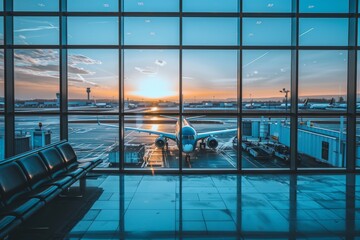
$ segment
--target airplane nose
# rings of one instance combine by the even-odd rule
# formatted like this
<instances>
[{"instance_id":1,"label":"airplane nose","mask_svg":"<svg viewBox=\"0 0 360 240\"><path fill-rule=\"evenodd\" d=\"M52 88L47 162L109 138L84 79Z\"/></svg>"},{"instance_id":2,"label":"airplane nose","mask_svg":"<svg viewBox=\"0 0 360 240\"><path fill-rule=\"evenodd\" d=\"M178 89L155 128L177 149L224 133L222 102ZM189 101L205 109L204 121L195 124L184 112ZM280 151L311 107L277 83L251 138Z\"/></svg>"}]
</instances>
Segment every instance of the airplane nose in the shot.
<instances>
[{"instance_id":1,"label":"airplane nose","mask_svg":"<svg viewBox=\"0 0 360 240\"><path fill-rule=\"evenodd\" d=\"M184 146L183 144L183 152L188 153L193 151L193 145L189 144L185 144Z\"/></svg>"}]
</instances>

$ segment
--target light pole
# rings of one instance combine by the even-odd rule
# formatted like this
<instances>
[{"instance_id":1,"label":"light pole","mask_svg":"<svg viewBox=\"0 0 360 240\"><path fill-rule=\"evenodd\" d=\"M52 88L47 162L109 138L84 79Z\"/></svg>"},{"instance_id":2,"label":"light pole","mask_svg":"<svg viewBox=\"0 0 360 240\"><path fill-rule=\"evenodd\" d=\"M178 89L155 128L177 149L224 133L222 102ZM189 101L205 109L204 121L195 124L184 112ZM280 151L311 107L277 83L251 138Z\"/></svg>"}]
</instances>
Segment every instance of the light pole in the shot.
<instances>
[{"instance_id":1,"label":"light pole","mask_svg":"<svg viewBox=\"0 0 360 240\"><path fill-rule=\"evenodd\" d=\"M284 87L281 91L280 89L280 93L285 93L285 112L287 112L288 98L288 94L290 91L291 90L286 90Z\"/></svg>"}]
</instances>

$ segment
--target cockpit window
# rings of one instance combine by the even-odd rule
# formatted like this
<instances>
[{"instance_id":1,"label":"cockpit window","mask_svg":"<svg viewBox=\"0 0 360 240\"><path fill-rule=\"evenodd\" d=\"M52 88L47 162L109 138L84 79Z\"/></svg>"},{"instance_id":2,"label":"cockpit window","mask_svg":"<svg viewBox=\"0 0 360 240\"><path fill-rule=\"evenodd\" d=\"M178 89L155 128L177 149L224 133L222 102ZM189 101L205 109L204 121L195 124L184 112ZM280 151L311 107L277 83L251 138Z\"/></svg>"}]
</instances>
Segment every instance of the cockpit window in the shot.
<instances>
[{"instance_id":1,"label":"cockpit window","mask_svg":"<svg viewBox=\"0 0 360 240\"><path fill-rule=\"evenodd\" d=\"M182 138L184 140L194 140L194 136L192 135L183 135Z\"/></svg>"}]
</instances>

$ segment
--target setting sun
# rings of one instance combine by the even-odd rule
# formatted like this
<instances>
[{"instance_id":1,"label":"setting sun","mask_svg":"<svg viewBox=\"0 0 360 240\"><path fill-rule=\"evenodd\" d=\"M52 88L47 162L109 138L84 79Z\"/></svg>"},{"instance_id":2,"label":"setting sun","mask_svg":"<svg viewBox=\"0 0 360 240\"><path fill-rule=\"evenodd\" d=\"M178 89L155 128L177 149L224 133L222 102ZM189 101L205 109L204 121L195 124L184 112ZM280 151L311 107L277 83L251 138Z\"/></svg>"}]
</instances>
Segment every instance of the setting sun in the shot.
<instances>
[{"instance_id":1,"label":"setting sun","mask_svg":"<svg viewBox=\"0 0 360 240\"><path fill-rule=\"evenodd\" d=\"M156 98L161 98L173 96L177 94L177 93L174 89L175 87L171 85L171 83L167 81L160 79L156 79L148 78L141 81L141 84L137 85L135 91L132 92L132 94L139 97L155 99Z\"/></svg>"}]
</instances>

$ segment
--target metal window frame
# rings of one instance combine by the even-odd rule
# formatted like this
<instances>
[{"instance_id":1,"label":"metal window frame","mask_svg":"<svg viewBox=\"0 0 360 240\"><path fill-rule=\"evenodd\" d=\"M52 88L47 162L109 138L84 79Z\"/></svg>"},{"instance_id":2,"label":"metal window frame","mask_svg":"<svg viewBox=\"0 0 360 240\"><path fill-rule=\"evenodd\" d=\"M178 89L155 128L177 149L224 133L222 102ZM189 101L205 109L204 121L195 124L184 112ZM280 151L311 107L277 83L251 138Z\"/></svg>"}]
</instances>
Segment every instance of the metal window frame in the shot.
<instances>
[{"instance_id":1,"label":"metal window frame","mask_svg":"<svg viewBox=\"0 0 360 240\"><path fill-rule=\"evenodd\" d=\"M60 133L61 139L68 139L68 117L75 115L99 115L104 116L111 115L118 116L119 121L120 157L120 166L117 172L143 173L147 170L125 169L123 164L124 154L124 125L125 117L137 115L146 116L165 114L182 117L198 114L182 112L183 99L182 92L183 85L182 80L183 56L183 50L238 50L237 76L237 97L238 107L237 111L226 113L208 113L209 116L225 115L235 117L238 121L238 141L240 143L242 123L243 118L254 117L260 115L266 117L287 117L291 119L291 160L290 169L242 169L242 163L241 148L239 143L237 149L237 168L227 170L221 169L183 169L181 162L182 156L180 145L179 158L179 169L159 169L159 173L173 172L182 173L248 173L252 172L256 173L265 172L278 173L291 172L360 172L356 167L356 121L360 114L356 109L357 79L357 53L360 49L357 42L359 17L357 0L349 0L349 13L300 13L299 8L299 0L292 1L292 12L280 13L243 12L243 2L239 0L238 11L226 13L206 12L183 12L182 5L183 0L179 0L179 12L124 12L123 0L119 0L119 10L115 12L67 12L67 0L59 0L59 12L25 12L13 11L13 0L4 0L4 11L0 12L0 16L4 17L4 27L5 43L0 48L4 50L4 64L5 68L4 77L5 100L6 104L4 112L0 113L5 118L5 148L7 157L14 155L15 127L15 116L40 115L60 115ZM179 110L175 113L129 113L124 111L124 53L125 49L179 50ZM118 49L119 55L119 113L102 113L69 111L68 106L67 71L68 49ZM299 50L343 50L348 52L347 87L348 108L346 113L342 112L325 112L307 113L299 112L296 106L298 102L299 66ZM297 96L291 98L291 108L289 113L251 112L243 111L242 104L242 78L242 62L243 50L291 50L291 96ZM61 98L59 111L44 113L19 112L15 111L14 80L14 49L40 49L58 49L60 53L60 81L59 85ZM297 125L299 117L315 117L329 116L336 117L345 116L347 120L347 162L346 169L297 169ZM174 17L179 18L179 45L125 45L122 33L124 27L124 17ZM183 45L183 19L187 17L209 17L214 18L229 17L238 19L238 45L224 46L219 45L207 46ZM115 45L67 45L67 20L67 16L72 17L119 17L119 43ZM345 18L349 20L348 33L349 44L345 46L299 46L299 18ZM292 42L290 46L243 46L243 40L242 27L244 18L290 18L292 22ZM13 16L50 16L59 17L60 32L59 37L59 45L13 45Z\"/></svg>"}]
</instances>

